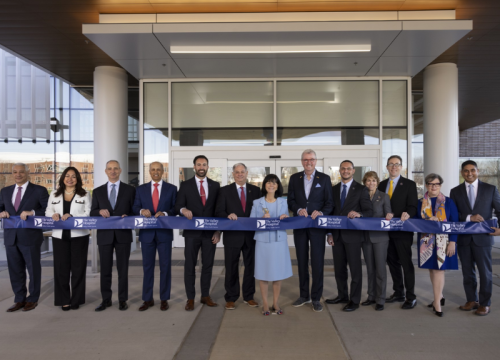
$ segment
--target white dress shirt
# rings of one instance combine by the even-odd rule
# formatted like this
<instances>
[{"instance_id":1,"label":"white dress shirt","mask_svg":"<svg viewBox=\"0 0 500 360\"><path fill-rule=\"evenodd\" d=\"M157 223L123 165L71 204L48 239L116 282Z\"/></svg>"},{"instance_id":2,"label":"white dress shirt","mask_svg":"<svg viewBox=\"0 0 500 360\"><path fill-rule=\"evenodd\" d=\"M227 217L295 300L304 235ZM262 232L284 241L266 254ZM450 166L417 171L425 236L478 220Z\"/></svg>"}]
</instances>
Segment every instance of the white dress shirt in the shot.
<instances>
[{"instance_id":1,"label":"white dress shirt","mask_svg":"<svg viewBox=\"0 0 500 360\"><path fill-rule=\"evenodd\" d=\"M108 180L107 187L108 195L108 199L111 200L111 192L113 187L111 186L114 184L115 186L116 195L115 202L116 205L116 202L119 189L120 184L120 180L119 180L115 183L113 183L109 181Z\"/></svg>"},{"instance_id":2,"label":"white dress shirt","mask_svg":"<svg viewBox=\"0 0 500 360\"><path fill-rule=\"evenodd\" d=\"M240 186L241 185L235 184L237 188L238 195L241 201L241 191L243 190L243 191L245 194L245 199L247 199L247 198L246 194L247 196L246 182L245 184ZM242 187L243 189L241 190L240 190Z\"/></svg>"},{"instance_id":3,"label":"white dress shirt","mask_svg":"<svg viewBox=\"0 0 500 360\"><path fill-rule=\"evenodd\" d=\"M473 185L474 194L474 198L476 202L477 201L478 185L478 179L477 179L471 184L465 182L466 190L467 194L467 198L469 198L470 186L471 185ZM466 221L470 221L470 217L473 215L471 214L467 216Z\"/></svg>"},{"instance_id":4,"label":"white dress shirt","mask_svg":"<svg viewBox=\"0 0 500 360\"><path fill-rule=\"evenodd\" d=\"M25 193L29 182L27 180L21 187L21 201ZM15 203L16 195L17 195L19 186L16 183L16 186L15 186L12 198L12 205L16 204Z\"/></svg>"},{"instance_id":5,"label":"white dress shirt","mask_svg":"<svg viewBox=\"0 0 500 360\"><path fill-rule=\"evenodd\" d=\"M195 177L196 182L198 190L198 191L200 194L201 197L200 186L201 186L200 181L203 181L203 187L205 191L206 198L205 199L207 202L209 194L208 189L208 184L207 177L201 179L196 176Z\"/></svg>"}]
</instances>

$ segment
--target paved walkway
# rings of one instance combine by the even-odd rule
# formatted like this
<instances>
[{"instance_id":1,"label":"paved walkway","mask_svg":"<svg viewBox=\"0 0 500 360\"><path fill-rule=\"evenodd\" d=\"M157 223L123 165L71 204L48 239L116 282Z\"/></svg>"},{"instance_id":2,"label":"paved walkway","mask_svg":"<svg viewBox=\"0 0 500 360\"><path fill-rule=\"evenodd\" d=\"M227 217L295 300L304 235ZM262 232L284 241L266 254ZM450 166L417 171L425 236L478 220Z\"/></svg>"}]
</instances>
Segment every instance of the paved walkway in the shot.
<instances>
[{"instance_id":1,"label":"paved walkway","mask_svg":"<svg viewBox=\"0 0 500 360\"><path fill-rule=\"evenodd\" d=\"M411 311L400 310L400 304L387 304L385 312L377 312L371 307L363 307L352 313L343 313L340 305L327 305L322 313L314 313L308 305L296 309L290 305L298 294L298 279L297 275L283 282L282 305L286 315L263 317L258 309L249 307L239 300L235 311L224 311L224 270L222 266L213 267L212 296L221 306L214 308L203 307L197 301L194 313L183 311L185 299L182 266L173 266L173 279L171 307L167 312L161 312L158 305L143 313L136 311L141 303L142 269L139 265L130 267L130 299L128 312L119 312L115 298L114 306L102 313L95 313L94 308L100 303L99 276L89 273L87 280L87 303L76 311L64 312L53 306L52 267L43 267L42 296L38 308L28 313L5 313L13 301L7 269L0 269L0 358L10 360L33 358L40 359L150 359L200 360L251 359L407 359L443 360L450 359L498 359L500 324L500 249L494 249L494 287L492 313L484 318L457 309L465 301L460 271L446 273L444 318L437 318L426 306L432 296L428 271L417 270L417 307ZM326 266L324 298L335 297L336 291L332 266ZM183 249L174 249L173 259L183 260ZM217 249L216 260L223 260L223 249ZM132 259L140 261L140 250L132 254ZM255 298L260 302L261 296L258 290ZM331 260L329 248L325 258ZM116 273L113 286L116 293ZM392 286L389 279L388 295ZM158 288L154 294L158 301ZM366 273L363 284L366 290ZM295 259L294 248L290 253Z\"/></svg>"}]
</instances>

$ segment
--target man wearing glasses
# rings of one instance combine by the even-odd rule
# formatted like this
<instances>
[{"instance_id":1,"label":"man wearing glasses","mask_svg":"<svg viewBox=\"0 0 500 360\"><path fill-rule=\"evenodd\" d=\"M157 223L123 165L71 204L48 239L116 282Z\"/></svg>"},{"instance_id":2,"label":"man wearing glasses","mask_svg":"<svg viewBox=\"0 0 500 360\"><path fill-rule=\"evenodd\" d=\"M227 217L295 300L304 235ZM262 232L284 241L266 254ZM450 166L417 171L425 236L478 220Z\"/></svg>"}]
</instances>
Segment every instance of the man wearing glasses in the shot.
<instances>
[{"instance_id":1,"label":"man wearing glasses","mask_svg":"<svg viewBox=\"0 0 500 360\"><path fill-rule=\"evenodd\" d=\"M321 215L329 215L333 210L332 187L330 177L316 170L315 166L317 161L316 153L311 149L306 149L302 154L301 159L304 171L293 174L290 178L288 189L288 208L292 211L294 216L309 216L313 219ZM309 228L307 229L294 229L294 242L296 250L299 274L300 296L292 305L298 307L311 302L314 311L319 312L324 309L320 301L323 290L323 280L326 230ZM309 246L311 250L312 284L310 292L309 288Z\"/></svg>"},{"instance_id":2,"label":"man wearing glasses","mask_svg":"<svg viewBox=\"0 0 500 360\"><path fill-rule=\"evenodd\" d=\"M393 231L388 233L390 238L387 257L387 261L393 281L393 286L394 292L386 301L387 303L400 302L404 302L401 309L413 309L416 305L416 297L414 292L415 284L415 272L412 257L413 232ZM416 183L401 176L402 162L402 158L396 154L389 157L387 164L387 169L389 173L389 178L380 183L377 189L388 194L391 200L391 207L395 218L399 218L403 221L415 216L417 211L418 199Z\"/></svg>"}]
</instances>

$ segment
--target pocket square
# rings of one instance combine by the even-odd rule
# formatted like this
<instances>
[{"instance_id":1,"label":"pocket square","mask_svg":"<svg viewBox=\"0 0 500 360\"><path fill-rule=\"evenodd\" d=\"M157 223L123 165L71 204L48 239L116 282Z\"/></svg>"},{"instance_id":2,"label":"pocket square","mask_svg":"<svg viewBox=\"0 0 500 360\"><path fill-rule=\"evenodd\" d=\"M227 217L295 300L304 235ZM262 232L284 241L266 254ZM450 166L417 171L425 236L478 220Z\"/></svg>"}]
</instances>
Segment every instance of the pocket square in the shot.
<instances>
[{"instance_id":1,"label":"pocket square","mask_svg":"<svg viewBox=\"0 0 500 360\"><path fill-rule=\"evenodd\" d=\"M320 187L322 186L318 183L316 186L316 188Z\"/></svg>"}]
</instances>

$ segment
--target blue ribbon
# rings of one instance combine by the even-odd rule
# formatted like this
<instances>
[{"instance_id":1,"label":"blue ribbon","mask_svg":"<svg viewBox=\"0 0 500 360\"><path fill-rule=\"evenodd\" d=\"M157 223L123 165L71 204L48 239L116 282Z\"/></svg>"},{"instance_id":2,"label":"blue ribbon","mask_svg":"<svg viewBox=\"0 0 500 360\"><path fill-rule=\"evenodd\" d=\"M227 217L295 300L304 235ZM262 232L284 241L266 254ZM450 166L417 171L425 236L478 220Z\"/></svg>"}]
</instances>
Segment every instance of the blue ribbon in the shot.
<instances>
[{"instance_id":1,"label":"blue ribbon","mask_svg":"<svg viewBox=\"0 0 500 360\"><path fill-rule=\"evenodd\" d=\"M293 217L284 219L274 218L267 219L259 218L238 218L238 220L230 220L226 218L200 217L189 220L184 217L170 217L146 218L141 216L117 217L104 218L100 217L72 217L64 221L55 221L49 217L28 217L26 221L21 220L19 216L13 216L3 220L3 229L19 229L23 228L48 230L59 229L73 230L114 229L179 229L202 230L239 231L262 231L313 228L326 229L368 230L373 231L402 231L426 233L463 234L484 234L493 232L491 227L497 227L497 220L494 219L479 223L473 222L438 222L419 219L409 219L404 222L397 218L390 220L379 218L363 218L349 219L344 216L319 216L314 220L310 217Z\"/></svg>"}]
</instances>

